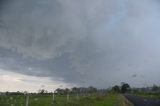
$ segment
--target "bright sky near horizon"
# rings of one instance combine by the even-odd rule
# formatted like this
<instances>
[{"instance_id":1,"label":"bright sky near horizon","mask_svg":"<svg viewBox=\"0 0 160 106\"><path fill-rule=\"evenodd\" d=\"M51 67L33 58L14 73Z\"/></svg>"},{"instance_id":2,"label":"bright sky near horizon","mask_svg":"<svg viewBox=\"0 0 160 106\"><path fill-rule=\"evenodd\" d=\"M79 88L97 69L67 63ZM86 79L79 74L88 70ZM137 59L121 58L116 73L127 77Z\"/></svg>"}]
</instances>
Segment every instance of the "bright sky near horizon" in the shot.
<instances>
[{"instance_id":1,"label":"bright sky near horizon","mask_svg":"<svg viewBox=\"0 0 160 106\"><path fill-rule=\"evenodd\" d=\"M44 85L49 92L60 86L66 87L79 86L94 86L100 88L106 88L122 82L126 82L135 87L149 86L155 84L160 84L159 78L160 74L160 11L160 4L159 0L0 0L0 91L14 91L21 90L36 91Z\"/></svg>"},{"instance_id":2,"label":"bright sky near horizon","mask_svg":"<svg viewBox=\"0 0 160 106\"><path fill-rule=\"evenodd\" d=\"M40 77L25 75L8 71L4 70L6 71L0 69L1 74L0 75L0 79L1 83L0 86L0 90L1 92L12 91L16 92L18 91L25 92L23 91L32 92L37 92L41 89L44 89L48 91L49 92L54 92L55 89L60 88L69 88L75 85L70 85L62 82L61 80L57 81L54 81L47 77Z\"/></svg>"}]
</instances>

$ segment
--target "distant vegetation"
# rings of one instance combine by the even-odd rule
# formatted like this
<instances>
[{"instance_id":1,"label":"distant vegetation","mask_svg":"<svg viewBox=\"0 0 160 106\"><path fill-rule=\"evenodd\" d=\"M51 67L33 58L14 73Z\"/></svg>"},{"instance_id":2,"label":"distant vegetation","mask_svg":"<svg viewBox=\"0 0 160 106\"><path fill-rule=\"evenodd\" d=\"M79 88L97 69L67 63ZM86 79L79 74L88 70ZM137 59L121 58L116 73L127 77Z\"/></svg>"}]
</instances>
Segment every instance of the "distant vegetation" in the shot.
<instances>
[{"instance_id":1,"label":"distant vegetation","mask_svg":"<svg viewBox=\"0 0 160 106\"><path fill-rule=\"evenodd\" d=\"M158 98L160 99L160 87L156 85L151 86L153 87L135 88L131 88L129 84L127 83L122 82L120 85L116 85L108 89L98 89L94 87L91 86L86 88L84 87L75 87L68 89L70 88L61 89L63 88L58 88L53 92L48 92L47 90L41 89L36 93L27 93L27 91L23 92L18 92L20 91L14 92L1 92L0 95L0 106L124 106L125 102L124 97L122 96L124 93L128 93L134 95L145 96L149 97Z\"/></svg>"},{"instance_id":2,"label":"distant vegetation","mask_svg":"<svg viewBox=\"0 0 160 106\"><path fill-rule=\"evenodd\" d=\"M116 85L112 87L112 90L111 91L118 93L125 93L131 91L130 85L127 83L122 82L121 85L121 86Z\"/></svg>"},{"instance_id":3,"label":"distant vegetation","mask_svg":"<svg viewBox=\"0 0 160 106\"><path fill-rule=\"evenodd\" d=\"M160 99L160 86L156 85L154 85L150 87L135 88L131 88L129 84L125 83L121 84L121 86L116 85L112 87L112 91L111 89L112 92L121 93L126 93L139 96L148 97L153 98Z\"/></svg>"},{"instance_id":4,"label":"distant vegetation","mask_svg":"<svg viewBox=\"0 0 160 106\"><path fill-rule=\"evenodd\" d=\"M132 90L131 94L137 95L140 96L148 97L160 99L160 86L154 85L151 87L137 88L132 88Z\"/></svg>"}]
</instances>

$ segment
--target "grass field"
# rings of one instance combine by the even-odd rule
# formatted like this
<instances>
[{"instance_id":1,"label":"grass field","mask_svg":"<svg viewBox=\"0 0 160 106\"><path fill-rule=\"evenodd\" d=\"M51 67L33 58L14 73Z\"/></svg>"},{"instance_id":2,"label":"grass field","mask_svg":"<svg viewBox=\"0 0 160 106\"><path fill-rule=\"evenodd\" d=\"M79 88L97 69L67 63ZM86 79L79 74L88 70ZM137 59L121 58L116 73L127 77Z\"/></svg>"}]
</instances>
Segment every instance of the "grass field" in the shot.
<instances>
[{"instance_id":1,"label":"grass field","mask_svg":"<svg viewBox=\"0 0 160 106\"><path fill-rule=\"evenodd\" d=\"M110 94L106 96L91 96L85 97L81 96L78 98L74 95L70 96L68 101L67 102L67 97L63 95L55 96L55 100L53 103L53 100L52 95L42 95L44 96L37 95L33 95L29 97L29 105L27 106L122 106L122 102L119 98L121 97L117 94ZM0 106L25 106L26 100L26 96L0 96Z\"/></svg>"},{"instance_id":2,"label":"grass field","mask_svg":"<svg viewBox=\"0 0 160 106\"><path fill-rule=\"evenodd\" d=\"M148 97L160 99L160 93L151 93L142 92L138 93L135 93L135 95L146 97Z\"/></svg>"}]
</instances>

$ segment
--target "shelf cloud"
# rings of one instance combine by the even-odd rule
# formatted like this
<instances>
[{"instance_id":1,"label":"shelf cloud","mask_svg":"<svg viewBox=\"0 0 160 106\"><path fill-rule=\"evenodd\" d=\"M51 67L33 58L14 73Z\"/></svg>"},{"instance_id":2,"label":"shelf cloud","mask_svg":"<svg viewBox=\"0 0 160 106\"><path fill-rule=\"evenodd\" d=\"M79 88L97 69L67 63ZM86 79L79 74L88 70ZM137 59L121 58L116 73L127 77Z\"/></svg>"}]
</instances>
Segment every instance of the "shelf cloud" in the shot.
<instances>
[{"instance_id":1,"label":"shelf cloud","mask_svg":"<svg viewBox=\"0 0 160 106\"><path fill-rule=\"evenodd\" d=\"M158 76L160 67L160 35L160 20L159 6L160 4L158 0L136 0L132 1L126 0L15 0L7 1L1 0L0 3L0 68L4 70L10 70L14 72L32 76L43 77L48 77L54 80L60 80L66 83L71 83L85 86L92 85L98 87L108 87L114 84L119 84L119 81L128 82L135 86L139 86L147 82L151 84L158 83ZM137 77L142 75L146 77Z\"/></svg>"}]
</instances>

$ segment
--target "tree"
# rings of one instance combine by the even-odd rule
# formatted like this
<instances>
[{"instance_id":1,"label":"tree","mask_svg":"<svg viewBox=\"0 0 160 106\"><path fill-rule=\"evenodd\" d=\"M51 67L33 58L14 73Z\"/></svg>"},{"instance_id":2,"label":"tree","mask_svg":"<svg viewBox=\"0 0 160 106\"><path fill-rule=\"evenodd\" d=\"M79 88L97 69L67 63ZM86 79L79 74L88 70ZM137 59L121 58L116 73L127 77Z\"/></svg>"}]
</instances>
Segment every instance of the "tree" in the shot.
<instances>
[{"instance_id":1,"label":"tree","mask_svg":"<svg viewBox=\"0 0 160 106\"><path fill-rule=\"evenodd\" d=\"M89 93L93 93L97 92L97 89L94 87L91 86L87 88L88 92Z\"/></svg>"},{"instance_id":2,"label":"tree","mask_svg":"<svg viewBox=\"0 0 160 106\"><path fill-rule=\"evenodd\" d=\"M122 93L126 93L130 88L130 85L126 83L122 83L121 90Z\"/></svg>"},{"instance_id":3,"label":"tree","mask_svg":"<svg viewBox=\"0 0 160 106\"><path fill-rule=\"evenodd\" d=\"M79 93L80 92L80 88L76 87L73 87L71 90L72 93Z\"/></svg>"},{"instance_id":4,"label":"tree","mask_svg":"<svg viewBox=\"0 0 160 106\"><path fill-rule=\"evenodd\" d=\"M159 91L159 87L158 86L154 84L152 88L152 91L156 92Z\"/></svg>"},{"instance_id":5,"label":"tree","mask_svg":"<svg viewBox=\"0 0 160 106\"><path fill-rule=\"evenodd\" d=\"M116 85L112 87L112 91L119 93L120 91L120 87L117 85Z\"/></svg>"},{"instance_id":6,"label":"tree","mask_svg":"<svg viewBox=\"0 0 160 106\"><path fill-rule=\"evenodd\" d=\"M47 90L41 89L39 89L38 92L39 94L43 94L47 93Z\"/></svg>"},{"instance_id":7,"label":"tree","mask_svg":"<svg viewBox=\"0 0 160 106\"><path fill-rule=\"evenodd\" d=\"M65 90L64 88L64 94L66 94L70 93L70 89L66 88Z\"/></svg>"},{"instance_id":8,"label":"tree","mask_svg":"<svg viewBox=\"0 0 160 106\"><path fill-rule=\"evenodd\" d=\"M60 94L64 94L64 93L63 89L57 88L55 91L55 93Z\"/></svg>"}]
</instances>

